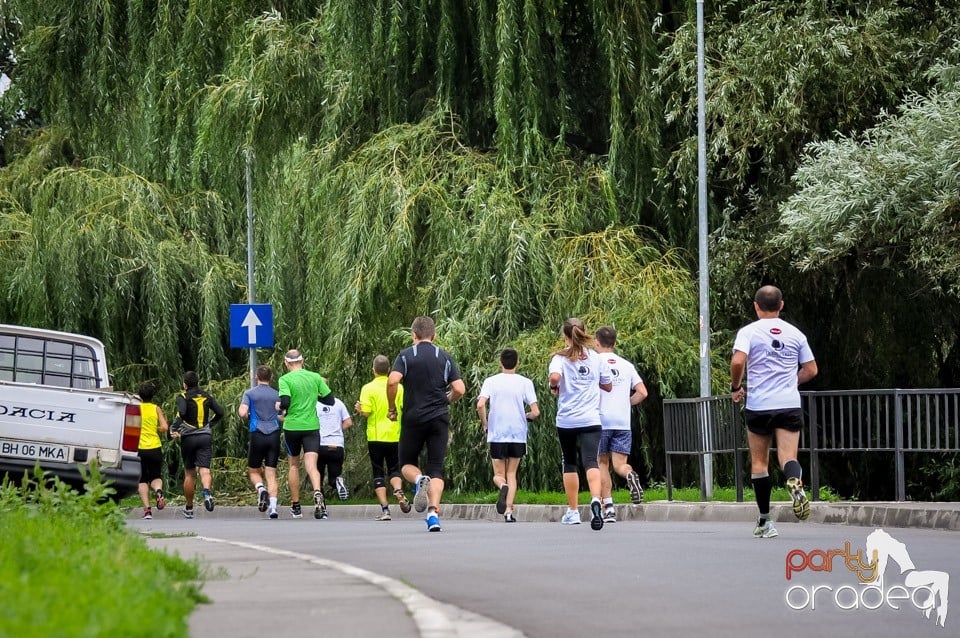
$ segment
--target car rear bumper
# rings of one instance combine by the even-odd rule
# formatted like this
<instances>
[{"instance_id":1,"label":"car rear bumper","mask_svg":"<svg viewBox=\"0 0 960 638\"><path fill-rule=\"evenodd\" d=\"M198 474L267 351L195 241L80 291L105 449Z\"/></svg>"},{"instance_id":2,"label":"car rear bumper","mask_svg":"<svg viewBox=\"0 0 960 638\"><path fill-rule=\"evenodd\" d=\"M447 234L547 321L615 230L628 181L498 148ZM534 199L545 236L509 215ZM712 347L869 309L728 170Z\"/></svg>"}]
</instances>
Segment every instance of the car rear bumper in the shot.
<instances>
[{"instance_id":1,"label":"car rear bumper","mask_svg":"<svg viewBox=\"0 0 960 638\"><path fill-rule=\"evenodd\" d=\"M140 460L138 456L123 454L121 467L102 468L102 474L112 484L118 500L137 493L140 475ZM65 483L79 490L83 489L84 479L77 464L70 464L44 463L40 462L40 466L43 471L55 476ZM0 476L8 474L11 480L19 482L23 477L25 473L32 478L36 461L8 458L0 458Z\"/></svg>"}]
</instances>

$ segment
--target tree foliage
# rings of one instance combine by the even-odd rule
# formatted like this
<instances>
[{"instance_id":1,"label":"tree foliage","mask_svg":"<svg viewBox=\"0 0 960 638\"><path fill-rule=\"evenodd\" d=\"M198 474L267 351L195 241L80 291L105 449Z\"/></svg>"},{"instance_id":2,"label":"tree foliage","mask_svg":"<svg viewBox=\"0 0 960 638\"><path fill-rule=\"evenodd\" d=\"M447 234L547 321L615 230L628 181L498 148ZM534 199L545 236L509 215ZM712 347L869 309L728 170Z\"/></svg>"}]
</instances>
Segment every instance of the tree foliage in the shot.
<instances>
[{"instance_id":1,"label":"tree foliage","mask_svg":"<svg viewBox=\"0 0 960 638\"><path fill-rule=\"evenodd\" d=\"M165 378L172 392L185 366L233 393L246 382L243 354L226 348L227 304L245 300L244 155L254 154L258 299L275 304L277 347L299 346L347 399L357 392L374 354L399 350L412 316L430 312L473 385L494 371L498 348L518 344L529 376L540 379L563 317L582 315L590 327L612 322L656 397L693 394L698 386L694 279L696 110L694 2L451 0L256 0L167 3L126 0L72 3L9 0L0 4L0 18L18 44L8 71L15 87L0 116L15 127L4 139L4 165L0 170L0 285L10 301L0 311L2 320L90 332L106 340L123 386L144 378ZM722 389L730 329L751 319L745 302L761 282L782 285L795 319L811 336L827 378L845 362L857 362L853 384L893 378L894 363L918 341L900 335L919 325L925 334L905 370L943 379L959 368L951 324L932 311L943 299L956 300L955 96L949 54L960 24L956 7L931 0L829 1L727 0L707 3L707 110L714 323L714 384ZM487 476L483 446L468 404L455 409L455 484L476 487ZM555 442L546 426L536 430L531 460L539 486L555 480ZM644 413L643 453L659 462L656 408L651 400ZM242 429L216 440L232 454L242 442ZM876 319L875 302L897 309Z\"/></svg>"}]
</instances>

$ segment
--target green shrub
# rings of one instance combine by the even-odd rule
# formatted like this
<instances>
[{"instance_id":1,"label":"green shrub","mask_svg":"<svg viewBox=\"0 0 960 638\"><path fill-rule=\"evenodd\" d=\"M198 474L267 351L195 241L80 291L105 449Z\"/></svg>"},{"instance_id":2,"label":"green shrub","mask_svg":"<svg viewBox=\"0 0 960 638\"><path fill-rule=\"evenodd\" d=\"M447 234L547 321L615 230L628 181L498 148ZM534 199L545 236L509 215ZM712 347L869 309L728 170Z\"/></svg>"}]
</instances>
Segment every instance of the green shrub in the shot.
<instances>
[{"instance_id":1,"label":"green shrub","mask_svg":"<svg viewBox=\"0 0 960 638\"><path fill-rule=\"evenodd\" d=\"M187 617L202 596L196 584L199 574L199 564L149 549L144 539L124 526L124 515L109 497L113 490L104 484L96 468L86 476L85 494L79 494L58 480L45 477L39 470L19 488L6 479L0 486L0 574L0 600L4 600L0 616L0 636L64 637L107 636L187 636Z\"/></svg>"}]
</instances>

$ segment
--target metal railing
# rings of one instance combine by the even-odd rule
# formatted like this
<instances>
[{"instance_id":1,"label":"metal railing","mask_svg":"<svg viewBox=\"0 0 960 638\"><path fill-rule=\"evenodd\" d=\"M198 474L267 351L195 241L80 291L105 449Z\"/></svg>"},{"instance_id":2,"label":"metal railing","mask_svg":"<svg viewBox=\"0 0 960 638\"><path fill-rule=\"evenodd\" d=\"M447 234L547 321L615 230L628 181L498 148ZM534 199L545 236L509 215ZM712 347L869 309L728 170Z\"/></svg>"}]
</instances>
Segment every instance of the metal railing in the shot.
<instances>
[{"instance_id":1,"label":"metal railing","mask_svg":"<svg viewBox=\"0 0 960 638\"><path fill-rule=\"evenodd\" d=\"M960 452L960 388L946 389L887 389L801 392L806 425L801 432L800 449L810 453L810 486L812 497L818 500L820 487L819 460L820 454L834 452L893 452L895 461L895 500L906 501L905 453L928 452ZM734 454L734 470L738 502L743 499L743 453L748 449L741 409L727 395L703 398L664 400L664 427L668 500L672 500L672 456L695 455L699 457L701 492L705 499L704 461L707 454Z\"/></svg>"}]
</instances>

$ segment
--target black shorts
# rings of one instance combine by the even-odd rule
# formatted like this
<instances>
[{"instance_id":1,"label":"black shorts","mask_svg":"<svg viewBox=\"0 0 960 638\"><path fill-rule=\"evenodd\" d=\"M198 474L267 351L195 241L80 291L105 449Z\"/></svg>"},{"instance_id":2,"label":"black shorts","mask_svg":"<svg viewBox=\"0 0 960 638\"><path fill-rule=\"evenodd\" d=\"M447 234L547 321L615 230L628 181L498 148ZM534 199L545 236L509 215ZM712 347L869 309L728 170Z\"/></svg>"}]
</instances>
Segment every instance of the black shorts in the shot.
<instances>
[{"instance_id":1,"label":"black shorts","mask_svg":"<svg viewBox=\"0 0 960 638\"><path fill-rule=\"evenodd\" d=\"M517 442L489 442L490 458L500 460L510 458L520 458L524 456L526 452L526 444Z\"/></svg>"},{"instance_id":2,"label":"black shorts","mask_svg":"<svg viewBox=\"0 0 960 638\"><path fill-rule=\"evenodd\" d=\"M300 456L301 452L308 453L314 453L318 452L320 444L319 430L309 430L305 431L293 430L284 430L283 432L287 456L296 457Z\"/></svg>"},{"instance_id":3,"label":"black shorts","mask_svg":"<svg viewBox=\"0 0 960 638\"><path fill-rule=\"evenodd\" d=\"M203 435L193 435L181 437L181 452L185 470L192 470L198 467L209 469L212 456L212 436L205 434Z\"/></svg>"},{"instance_id":4,"label":"black shorts","mask_svg":"<svg viewBox=\"0 0 960 638\"><path fill-rule=\"evenodd\" d=\"M416 423L404 422L401 427L398 455L401 466L408 465L418 466L420 453L425 446L427 454L426 464L420 469L422 473L433 478L443 479L443 467L449 439L449 415L444 415L424 422Z\"/></svg>"},{"instance_id":5,"label":"black shorts","mask_svg":"<svg viewBox=\"0 0 960 638\"><path fill-rule=\"evenodd\" d=\"M376 486L378 481L383 482L388 476L392 478L401 476L398 456L399 444L396 442L390 442L368 441L368 450L371 462L373 479Z\"/></svg>"},{"instance_id":6,"label":"black shorts","mask_svg":"<svg viewBox=\"0 0 960 638\"><path fill-rule=\"evenodd\" d=\"M745 422L748 430L756 435L769 436L773 434L775 429L783 429L793 432L799 432L803 425L803 412L801 408L770 410L754 411L745 409Z\"/></svg>"},{"instance_id":7,"label":"black shorts","mask_svg":"<svg viewBox=\"0 0 960 638\"><path fill-rule=\"evenodd\" d=\"M577 449L579 444L579 450L581 462L585 470L599 467L598 460L600 440L602 429L600 425L574 428L557 428L562 455L563 473L577 472Z\"/></svg>"},{"instance_id":8,"label":"black shorts","mask_svg":"<svg viewBox=\"0 0 960 638\"><path fill-rule=\"evenodd\" d=\"M326 446L321 446L318 454L317 467L322 479L325 474L328 478L328 482L330 486L336 488L335 478L341 477L345 455L345 451L343 447L336 446L332 447Z\"/></svg>"},{"instance_id":9,"label":"black shorts","mask_svg":"<svg viewBox=\"0 0 960 638\"><path fill-rule=\"evenodd\" d=\"M138 455L141 461L140 477L139 482L148 484L157 479L162 478L163 455L161 447L151 449L142 449L138 450Z\"/></svg>"},{"instance_id":10,"label":"black shorts","mask_svg":"<svg viewBox=\"0 0 960 638\"><path fill-rule=\"evenodd\" d=\"M256 430L250 433L249 449L248 454L248 468L257 469L263 466L276 469L280 454L280 429L270 434L265 434Z\"/></svg>"}]
</instances>

